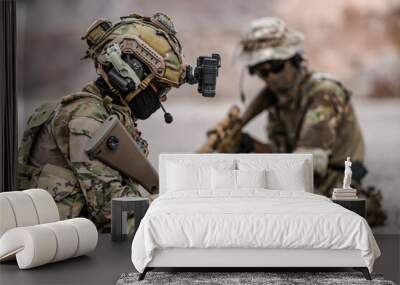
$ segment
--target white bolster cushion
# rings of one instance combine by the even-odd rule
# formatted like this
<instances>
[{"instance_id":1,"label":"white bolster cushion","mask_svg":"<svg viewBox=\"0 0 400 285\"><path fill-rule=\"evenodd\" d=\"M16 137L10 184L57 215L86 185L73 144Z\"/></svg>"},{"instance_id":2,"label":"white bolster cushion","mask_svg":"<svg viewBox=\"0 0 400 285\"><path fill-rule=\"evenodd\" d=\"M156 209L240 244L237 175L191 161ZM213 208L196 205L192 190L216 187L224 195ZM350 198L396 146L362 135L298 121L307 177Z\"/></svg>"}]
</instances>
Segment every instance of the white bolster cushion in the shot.
<instances>
[{"instance_id":1,"label":"white bolster cushion","mask_svg":"<svg viewBox=\"0 0 400 285\"><path fill-rule=\"evenodd\" d=\"M12 209L14 218L16 222L16 226L19 227L37 225L39 222L35 207L31 198L29 195L21 191L13 191L9 192L5 192L1 193L1 196L7 199Z\"/></svg>"},{"instance_id":2,"label":"white bolster cushion","mask_svg":"<svg viewBox=\"0 0 400 285\"><path fill-rule=\"evenodd\" d=\"M13 210L9 201L5 196L0 195L0 237L8 230L16 227L16 220L14 215Z\"/></svg>"},{"instance_id":3,"label":"white bolster cushion","mask_svg":"<svg viewBox=\"0 0 400 285\"><path fill-rule=\"evenodd\" d=\"M60 220L58 208L53 198L46 190L40 189L28 189L30 190L5 192L0 193L0 237L8 230L17 227L33 226L34 225L58 221Z\"/></svg>"},{"instance_id":4,"label":"white bolster cushion","mask_svg":"<svg viewBox=\"0 0 400 285\"><path fill-rule=\"evenodd\" d=\"M26 227L20 227L9 230L0 238L0 261L4 261L16 257L18 265L20 269L27 269L50 263L85 254L95 249L98 239L98 235L96 227L90 220L83 218L75 218L77 219L66 220L57 222Z\"/></svg>"},{"instance_id":5,"label":"white bolster cushion","mask_svg":"<svg viewBox=\"0 0 400 285\"><path fill-rule=\"evenodd\" d=\"M36 211L39 220L39 224L49 223L59 221L60 219L58 208L53 198L48 191L41 189L29 189L22 192L29 195L33 202L36 209Z\"/></svg>"},{"instance_id":6,"label":"white bolster cushion","mask_svg":"<svg viewBox=\"0 0 400 285\"><path fill-rule=\"evenodd\" d=\"M97 245L98 239L98 232L96 226L89 220L85 218L75 218L73 219L65 220L65 222L70 223L74 227L78 234L78 247L74 255L74 257L78 256L83 255L95 249Z\"/></svg>"},{"instance_id":7,"label":"white bolster cushion","mask_svg":"<svg viewBox=\"0 0 400 285\"><path fill-rule=\"evenodd\" d=\"M16 255L18 265L20 269L26 269L42 265L51 262L56 252L57 246L56 239L52 230L46 227L35 225L37 226L21 227L15 228L8 231L0 238L0 261L14 259Z\"/></svg>"},{"instance_id":8,"label":"white bolster cushion","mask_svg":"<svg viewBox=\"0 0 400 285\"><path fill-rule=\"evenodd\" d=\"M51 223L45 224L42 226L49 228L55 236L57 244L55 255L51 262L56 262L62 260L67 259L74 256L78 249L78 244L79 240L78 233L75 229L71 228L70 223L60 222Z\"/></svg>"}]
</instances>

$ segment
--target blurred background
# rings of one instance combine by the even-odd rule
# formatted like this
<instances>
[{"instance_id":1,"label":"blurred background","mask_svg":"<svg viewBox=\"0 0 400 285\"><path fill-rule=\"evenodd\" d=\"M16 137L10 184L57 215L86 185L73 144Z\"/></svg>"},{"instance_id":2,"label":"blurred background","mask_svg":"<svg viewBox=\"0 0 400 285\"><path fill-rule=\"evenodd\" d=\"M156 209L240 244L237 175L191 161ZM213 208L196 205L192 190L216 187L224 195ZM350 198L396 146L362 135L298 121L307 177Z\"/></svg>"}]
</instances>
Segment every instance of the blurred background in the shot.
<instances>
[{"instance_id":1,"label":"blurred background","mask_svg":"<svg viewBox=\"0 0 400 285\"><path fill-rule=\"evenodd\" d=\"M230 0L219 1L151 0L17 0L17 74L17 84L20 140L27 120L32 111L45 101L54 100L81 89L83 85L96 77L92 60L80 61L87 45L80 38L95 19L105 17L114 21L133 12L150 16L157 12L163 12L173 19L188 63L195 64L197 56L219 52L223 59L217 86L217 97L210 99L201 97L194 86L185 86L171 91L164 107L174 115L174 123L168 125L164 123L163 114L159 111L145 121L139 121L139 127L150 145L150 159L155 167L157 162L159 152L194 152L206 140L205 132L223 118L230 106L235 103L240 105L238 86L241 68L233 62L236 45L252 19L265 16L275 16L283 18L291 28L302 32L305 36L307 58L312 69L330 73L340 80L354 93L353 100L361 125L366 143L366 164L370 171L365 180L365 185L373 185L382 190L384 207L389 215L388 225L400 228L400 111L400 11L400 1L385 0L379 1L351 0L288 0L278 1L254 0L250 1ZM267 141L265 130L267 122L265 112L248 126L247 131L261 140ZM246 75L244 83L245 91L249 100L263 85L261 81Z\"/></svg>"}]
</instances>

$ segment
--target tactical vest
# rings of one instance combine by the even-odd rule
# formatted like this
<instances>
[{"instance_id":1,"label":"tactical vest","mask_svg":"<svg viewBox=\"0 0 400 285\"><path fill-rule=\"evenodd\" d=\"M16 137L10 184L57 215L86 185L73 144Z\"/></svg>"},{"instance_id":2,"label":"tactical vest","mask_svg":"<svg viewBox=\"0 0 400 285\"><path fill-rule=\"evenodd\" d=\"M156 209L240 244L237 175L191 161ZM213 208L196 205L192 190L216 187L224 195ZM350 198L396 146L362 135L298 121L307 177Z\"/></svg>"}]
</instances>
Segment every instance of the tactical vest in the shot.
<instances>
[{"instance_id":1,"label":"tactical vest","mask_svg":"<svg viewBox=\"0 0 400 285\"><path fill-rule=\"evenodd\" d=\"M277 135L277 152L293 152L297 146L302 124L309 107L312 102L315 95L328 88L336 94L335 96L341 96L344 98L340 101L344 101L346 106L351 96L351 92L344 87L341 83L330 76L328 74L316 72L310 72L299 85L295 101L294 101L286 106L273 105L267 109L276 116L281 117L286 115L282 115L283 110L292 110L285 114L293 117L286 117L290 123L278 120L280 128L274 130L274 135L270 131L272 120L267 126L267 132L271 138ZM262 91L266 94L270 93L275 94L267 87ZM335 108L342 108L339 106L335 106ZM280 95L271 95L277 97ZM291 129L287 127L291 125Z\"/></svg>"},{"instance_id":2,"label":"tactical vest","mask_svg":"<svg viewBox=\"0 0 400 285\"><path fill-rule=\"evenodd\" d=\"M18 178L17 185L18 189L26 189L36 187L38 187L37 182L43 168L33 166L30 162L31 155L33 148L42 128L52 124L52 121L62 107L75 101L76 100L84 98L92 98L103 102L103 98L87 92L77 92L63 97L60 102L48 103L43 104L35 110L33 114L29 117L26 128L24 132L18 153ZM62 172L69 177L74 175L70 169L69 169L58 167L57 171Z\"/></svg>"}]
</instances>

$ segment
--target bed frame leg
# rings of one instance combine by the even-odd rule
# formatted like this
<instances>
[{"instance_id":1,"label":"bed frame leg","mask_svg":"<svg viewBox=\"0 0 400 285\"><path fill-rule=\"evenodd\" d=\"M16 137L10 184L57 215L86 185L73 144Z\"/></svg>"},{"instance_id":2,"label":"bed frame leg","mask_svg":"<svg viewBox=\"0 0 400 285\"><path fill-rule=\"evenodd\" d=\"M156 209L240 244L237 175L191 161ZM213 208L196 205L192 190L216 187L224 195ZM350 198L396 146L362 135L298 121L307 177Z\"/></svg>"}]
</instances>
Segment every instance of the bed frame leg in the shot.
<instances>
[{"instance_id":1,"label":"bed frame leg","mask_svg":"<svg viewBox=\"0 0 400 285\"><path fill-rule=\"evenodd\" d=\"M366 280L372 280L371 276L367 267L357 267L353 269L356 269L354 270L360 271L362 272Z\"/></svg>"},{"instance_id":2,"label":"bed frame leg","mask_svg":"<svg viewBox=\"0 0 400 285\"><path fill-rule=\"evenodd\" d=\"M143 272L139 274L138 281L142 281L145 277L146 274L148 270L146 267Z\"/></svg>"}]
</instances>

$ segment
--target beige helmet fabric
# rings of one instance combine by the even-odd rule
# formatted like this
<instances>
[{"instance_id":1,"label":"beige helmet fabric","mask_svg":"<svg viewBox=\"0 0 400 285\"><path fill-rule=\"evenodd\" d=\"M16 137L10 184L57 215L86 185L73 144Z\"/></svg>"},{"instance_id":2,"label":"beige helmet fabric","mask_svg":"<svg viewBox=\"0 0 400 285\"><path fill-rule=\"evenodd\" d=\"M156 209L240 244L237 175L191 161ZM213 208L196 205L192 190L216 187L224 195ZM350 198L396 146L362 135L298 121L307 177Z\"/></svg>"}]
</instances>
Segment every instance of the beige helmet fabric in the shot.
<instances>
[{"instance_id":1,"label":"beige helmet fabric","mask_svg":"<svg viewBox=\"0 0 400 285\"><path fill-rule=\"evenodd\" d=\"M248 30L243 36L239 44L239 49L236 58L236 60L246 66L252 66L270 60L285 60L292 57L297 53L301 54L304 52L303 41L304 37L301 33L294 31L288 29L284 21L280 19L271 17L264 17L253 21Z\"/></svg>"},{"instance_id":2,"label":"beige helmet fabric","mask_svg":"<svg viewBox=\"0 0 400 285\"><path fill-rule=\"evenodd\" d=\"M145 17L135 14L124 17L118 22L112 25L110 21L106 19L98 19L89 27L82 39L87 41L88 47L85 58L91 57L101 63L105 62L104 56L106 48L112 43L116 43L120 46L122 53L131 53L149 68L152 75L161 82L174 87L180 86L183 82L185 74L185 66L183 58L182 49L179 41L176 36L176 31L172 21L167 15L161 13L157 13L150 17Z\"/></svg>"}]
</instances>

